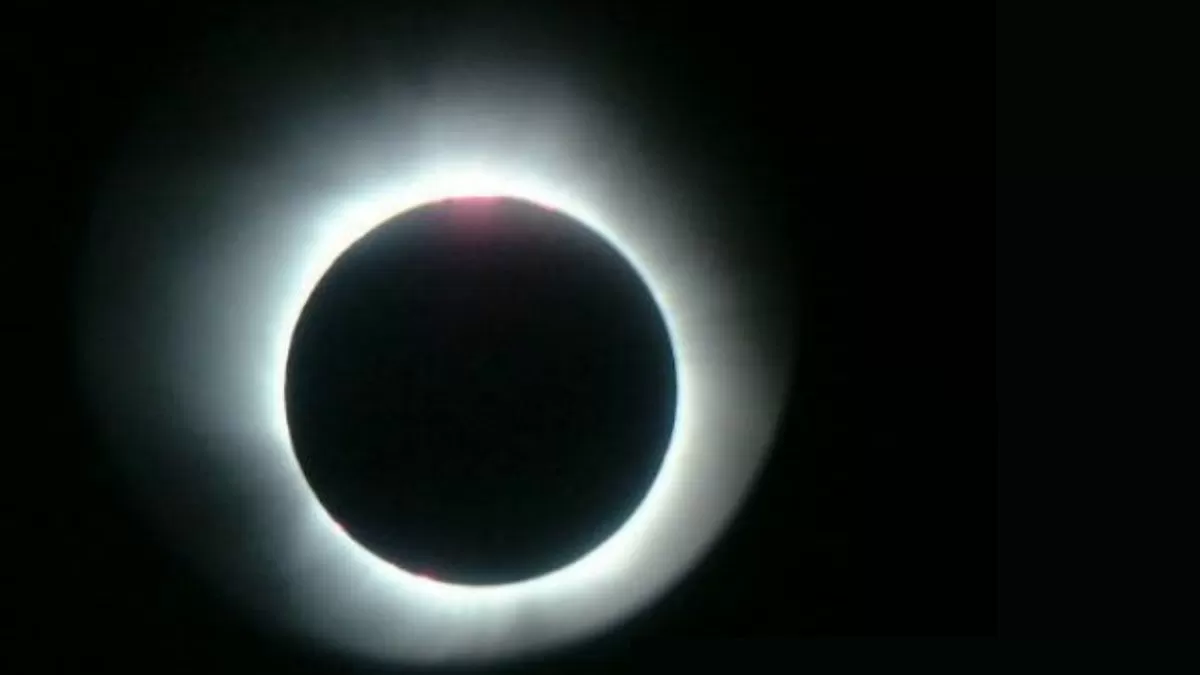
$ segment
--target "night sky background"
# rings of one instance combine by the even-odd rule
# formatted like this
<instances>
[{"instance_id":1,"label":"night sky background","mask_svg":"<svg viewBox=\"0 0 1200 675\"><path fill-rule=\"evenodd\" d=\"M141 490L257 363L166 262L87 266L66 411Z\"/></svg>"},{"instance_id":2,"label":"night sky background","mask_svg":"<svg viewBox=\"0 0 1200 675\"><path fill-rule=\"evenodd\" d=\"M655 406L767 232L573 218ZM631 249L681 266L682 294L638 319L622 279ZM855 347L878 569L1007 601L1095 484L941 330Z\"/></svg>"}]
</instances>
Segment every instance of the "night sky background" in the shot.
<instances>
[{"instance_id":1,"label":"night sky background","mask_svg":"<svg viewBox=\"0 0 1200 675\"><path fill-rule=\"evenodd\" d=\"M654 132L654 144L683 158L703 155L706 179L756 205L735 235L792 252L801 326L793 387L766 470L731 529L701 565L657 605L600 639L518 669L547 672L679 664L684 655L784 653L801 665L830 645L805 638L992 635L996 629L996 542L992 135L993 81L990 10L781 7L775 14L745 6L673 9L574 6L570 11L396 4L391 9L258 3L264 17L322 39L313 49L337 49L362 24L408 26L407 58L413 58L462 12L493 11L505 21L532 23L559 36L555 44L579 44L601 80L621 83L621 107ZM71 354L75 311L69 291L82 250L94 184L129 130L140 103L175 79L188 77L188 56L230 22L236 5L210 2L156 6L125 3L68 10L42 5L6 17L13 87L9 92L12 211L17 242L4 247L6 334L19 402L8 477L6 527L16 531L8 598L19 624L16 672L95 672L102 666L163 672L352 673L333 657L262 632L210 591L137 512L85 410Z\"/></svg>"}]
</instances>

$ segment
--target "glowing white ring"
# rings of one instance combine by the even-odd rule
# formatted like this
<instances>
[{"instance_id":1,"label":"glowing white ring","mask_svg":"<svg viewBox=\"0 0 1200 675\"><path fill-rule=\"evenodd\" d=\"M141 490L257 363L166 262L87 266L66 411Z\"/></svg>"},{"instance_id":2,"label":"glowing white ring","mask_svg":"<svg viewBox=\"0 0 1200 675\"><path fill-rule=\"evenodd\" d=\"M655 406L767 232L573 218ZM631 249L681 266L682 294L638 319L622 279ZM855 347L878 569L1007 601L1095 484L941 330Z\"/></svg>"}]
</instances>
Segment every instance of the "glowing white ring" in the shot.
<instances>
[{"instance_id":1,"label":"glowing white ring","mask_svg":"<svg viewBox=\"0 0 1200 675\"><path fill-rule=\"evenodd\" d=\"M628 262L648 289L666 326L672 355L676 365L676 396L675 421L662 466L646 496L617 532L595 549L562 568L536 578L491 586L468 586L433 580L425 575L412 573L379 558L344 532L312 492L313 500L320 509L320 518L340 537L395 571L398 583L435 584L448 590L458 586L460 591L502 593L512 591L500 589L534 582L553 583L555 579L570 579L572 575L588 575L587 566L610 565L619 553L611 550L637 535L625 532L631 523L654 516L642 514L654 495L663 500L662 478L671 476L666 468L676 461L678 430L687 426L686 405L689 379L686 364L679 360L676 322L669 308L661 300L662 294L634 253L621 245L602 224L596 211L577 201L572 201L536 182L520 182L489 175L477 169L468 173L445 172L426 182L415 184L408 190L352 207L345 212L346 220L331 226L329 247L319 246L302 276L303 285L295 294L301 301L288 304L290 314L278 342L277 373L275 377L276 425L288 445L294 449L287 418L285 390L288 358L293 335L303 310L316 286L344 252L372 231L399 215L426 204L459 198L510 198L527 201L562 213L596 232Z\"/></svg>"},{"instance_id":2,"label":"glowing white ring","mask_svg":"<svg viewBox=\"0 0 1200 675\"><path fill-rule=\"evenodd\" d=\"M252 588L271 615L350 653L401 661L468 661L513 656L579 639L618 621L653 600L692 567L728 523L766 455L786 384L786 356L770 352L776 337L747 308L761 274L733 275L712 242L683 225L715 212L702 196L675 188L662 171L627 149L572 96L504 99L476 81L455 81L449 103L400 114L411 106L367 112L333 124L371 142L361 144L308 132L301 150L275 139L258 164L235 158L173 164L155 151L179 144L155 143L116 172L120 177L97 216L100 239L89 279L112 279L123 264L145 267L138 283L125 290L109 282L84 284L94 316L85 349L96 394L118 436L154 423L170 441L125 437L132 467L149 475L140 484L154 504L170 503L170 490L190 489L203 504L233 503L251 521L240 534L176 532L198 543L208 535L222 545L193 546L238 594ZM597 231L627 259L649 288L668 326L678 379L675 427L659 474L645 498L617 533L574 563L533 580L490 587L452 586L409 574L380 559L340 532L310 489L291 448L282 389L291 334L309 294L342 251L393 215L438 198L486 194L518 197L557 208ZM161 474L190 472L198 461L212 476L213 486L191 487L158 479ZM143 340L162 351L131 370L124 355L128 341ZM195 429L212 430L220 443L187 438ZM129 250L165 253L128 260ZM153 223L172 224L156 241ZM161 206L145 197L165 193ZM205 186L200 198L183 191Z\"/></svg>"}]
</instances>

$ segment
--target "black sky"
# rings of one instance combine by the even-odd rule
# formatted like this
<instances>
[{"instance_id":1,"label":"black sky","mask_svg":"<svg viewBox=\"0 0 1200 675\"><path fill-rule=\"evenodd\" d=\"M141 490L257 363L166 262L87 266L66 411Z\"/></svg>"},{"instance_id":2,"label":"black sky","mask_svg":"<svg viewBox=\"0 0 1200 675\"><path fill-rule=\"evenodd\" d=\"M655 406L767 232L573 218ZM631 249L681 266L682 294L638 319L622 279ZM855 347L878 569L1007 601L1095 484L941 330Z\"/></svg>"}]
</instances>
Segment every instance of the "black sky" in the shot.
<instances>
[{"instance_id":1,"label":"black sky","mask_svg":"<svg viewBox=\"0 0 1200 675\"><path fill-rule=\"evenodd\" d=\"M700 646L752 653L780 640L835 636L987 635L995 632L995 430L991 30L984 17L955 10L789 8L635 9L492 10L506 22L557 34L548 50L574 44L651 136L652 146L756 207L734 233L756 256L786 249L797 261L792 272L803 321L794 384L772 458L734 526L708 559L660 604L612 634L540 667L558 673L598 659L635 666ZM96 672L95 663L165 672L346 672L344 664L259 632L213 595L138 516L83 407L69 349L74 327L69 288L80 256L96 180L130 128L139 105L166 84L189 76L188 59L203 45L227 38L223 28L243 9L212 2L154 7L125 2L60 13L49 7L27 10L11 20L18 175L10 185L30 254L9 248L10 331L33 357L18 366L32 430L13 489L20 534L30 533L13 595L27 626L47 644L21 672ZM312 8L265 3L263 25L320 37L314 53L352 43L362 25L413 25L404 52L413 59L461 14L458 7Z\"/></svg>"}]
</instances>

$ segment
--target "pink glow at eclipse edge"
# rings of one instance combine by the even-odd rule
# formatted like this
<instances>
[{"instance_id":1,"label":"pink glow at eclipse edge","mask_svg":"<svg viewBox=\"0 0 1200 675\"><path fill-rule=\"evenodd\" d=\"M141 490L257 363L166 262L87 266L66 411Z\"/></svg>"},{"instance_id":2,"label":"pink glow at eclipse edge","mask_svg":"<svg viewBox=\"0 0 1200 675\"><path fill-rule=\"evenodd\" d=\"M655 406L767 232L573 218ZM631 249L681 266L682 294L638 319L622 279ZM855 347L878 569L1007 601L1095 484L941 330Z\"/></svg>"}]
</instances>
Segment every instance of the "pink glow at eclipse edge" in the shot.
<instances>
[{"instance_id":1,"label":"pink glow at eclipse edge","mask_svg":"<svg viewBox=\"0 0 1200 675\"><path fill-rule=\"evenodd\" d=\"M458 223L469 224L470 229L487 228L493 221L498 203L513 198L503 195L480 194L449 197L440 201L448 207L452 218L452 222ZM549 213L559 213L557 209L545 203L522 199Z\"/></svg>"},{"instance_id":2,"label":"pink glow at eclipse edge","mask_svg":"<svg viewBox=\"0 0 1200 675\"><path fill-rule=\"evenodd\" d=\"M421 570L423 571L413 573L418 577L432 581L436 580L436 576L429 570ZM334 520L333 525L336 531L340 533L346 533L344 526L340 523Z\"/></svg>"},{"instance_id":3,"label":"pink glow at eclipse edge","mask_svg":"<svg viewBox=\"0 0 1200 675\"><path fill-rule=\"evenodd\" d=\"M456 206L460 206L464 208L477 208L489 206L500 200L512 199L503 195L481 194L476 195L465 195L446 198L444 201ZM522 201L527 201L547 211L558 211L554 206L540 202L526 199Z\"/></svg>"}]
</instances>

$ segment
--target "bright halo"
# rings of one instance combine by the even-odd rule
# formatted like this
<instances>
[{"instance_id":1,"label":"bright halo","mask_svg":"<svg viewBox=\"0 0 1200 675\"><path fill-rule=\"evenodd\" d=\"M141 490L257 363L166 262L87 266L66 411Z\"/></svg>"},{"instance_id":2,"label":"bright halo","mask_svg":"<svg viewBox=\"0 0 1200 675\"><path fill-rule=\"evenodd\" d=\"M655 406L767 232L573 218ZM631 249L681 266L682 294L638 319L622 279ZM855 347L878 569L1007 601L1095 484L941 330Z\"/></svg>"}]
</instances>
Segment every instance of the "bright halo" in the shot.
<instances>
[{"instance_id":1,"label":"bright halo","mask_svg":"<svg viewBox=\"0 0 1200 675\"><path fill-rule=\"evenodd\" d=\"M383 660L412 662L479 661L525 654L586 637L611 626L654 600L692 568L729 522L766 456L782 401L789 358L752 300L760 297L762 270L736 270L721 250L719 199L673 179L591 104L551 76L510 72L500 95L490 79L446 75L441 94L416 107L402 97L298 119L267 115L264 128L285 130L223 153L192 141L205 160L164 155L161 148L189 147L179 131L157 129L119 165L97 213L97 238L83 288L90 324L83 348L96 400L151 511L219 583L271 621L347 653ZM405 572L365 549L339 529L308 486L291 445L284 396L287 357L293 331L308 296L339 255L370 230L412 207L446 198L482 195L516 197L562 211L599 233L631 263L651 292L668 327L677 373L676 422L658 477L634 513L608 540L572 564L524 582L479 587L446 584ZM213 522L181 527L174 518L186 509L217 512ZM147 345L145 362L128 364L128 344Z\"/></svg>"},{"instance_id":2,"label":"bright halo","mask_svg":"<svg viewBox=\"0 0 1200 675\"><path fill-rule=\"evenodd\" d=\"M622 527L606 541L568 566L529 580L489 586L467 586L432 580L379 558L348 536L312 495L315 509L311 517L321 521L359 556L368 555L374 572L390 577L392 583L425 586L428 594L438 593L441 600L480 601L486 596L497 598L491 602L513 602L541 587L560 590L563 584L587 583L607 574L623 572L633 550L646 535L647 521L662 517L663 506L669 503L680 479L678 454L686 454L686 440L694 436L689 417L688 383L690 379L688 362L681 357L690 353L684 344L677 347L679 335L669 307L663 304L660 288L634 253L616 239L596 208L572 196L562 187L554 187L530 174L496 172L477 165L459 169L441 168L409 181L402 181L380 196L360 199L345 204L329 222L325 237L313 243L310 257L300 276L300 285L287 304L288 313L278 339L273 397L276 408L276 428L280 430L282 441L292 448L285 402L286 367L292 336L307 299L337 259L367 233L394 217L425 204L458 198L498 197L519 199L564 213L601 235L633 266L650 291L664 319L676 364L676 421L660 471L643 501Z\"/></svg>"}]
</instances>

